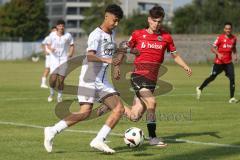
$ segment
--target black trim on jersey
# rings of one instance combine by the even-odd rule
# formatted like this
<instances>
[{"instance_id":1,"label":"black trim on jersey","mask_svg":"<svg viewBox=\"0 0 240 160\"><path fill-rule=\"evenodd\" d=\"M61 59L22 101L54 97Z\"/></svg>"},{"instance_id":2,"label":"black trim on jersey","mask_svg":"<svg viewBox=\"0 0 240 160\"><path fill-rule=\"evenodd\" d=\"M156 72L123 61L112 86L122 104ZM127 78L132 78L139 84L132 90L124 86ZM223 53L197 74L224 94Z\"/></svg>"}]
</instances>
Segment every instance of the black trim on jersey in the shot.
<instances>
[{"instance_id":1,"label":"black trim on jersey","mask_svg":"<svg viewBox=\"0 0 240 160\"><path fill-rule=\"evenodd\" d=\"M102 79L102 84L104 79L104 78L106 74L106 71L109 65L107 65L104 70L103 76Z\"/></svg>"}]
</instances>

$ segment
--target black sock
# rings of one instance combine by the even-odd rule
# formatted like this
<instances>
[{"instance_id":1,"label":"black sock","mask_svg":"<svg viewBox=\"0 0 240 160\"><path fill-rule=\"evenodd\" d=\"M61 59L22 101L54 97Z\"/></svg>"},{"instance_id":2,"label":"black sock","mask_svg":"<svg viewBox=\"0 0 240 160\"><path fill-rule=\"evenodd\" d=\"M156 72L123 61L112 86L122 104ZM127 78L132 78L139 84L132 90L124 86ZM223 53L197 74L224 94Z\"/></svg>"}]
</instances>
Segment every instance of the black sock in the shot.
<instances>
[{"instance_id":1,"label":"black sock","mask_svg":"<svg viewBox=\"0 0 240 160\"><path fill-rule=\"evenodd\" d=\"M148 122L147 125L149 136L151 138L155 138L156 136L156 122L154 121L152 122Z\"/></svg>"}]
</instances>

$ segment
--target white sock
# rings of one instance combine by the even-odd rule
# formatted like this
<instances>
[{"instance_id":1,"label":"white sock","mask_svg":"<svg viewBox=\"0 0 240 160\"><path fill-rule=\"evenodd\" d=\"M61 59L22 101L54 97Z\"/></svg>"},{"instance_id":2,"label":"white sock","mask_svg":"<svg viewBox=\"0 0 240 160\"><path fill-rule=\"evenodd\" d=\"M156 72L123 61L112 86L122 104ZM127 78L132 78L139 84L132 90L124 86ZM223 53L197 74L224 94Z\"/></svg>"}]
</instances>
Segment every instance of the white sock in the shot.
<instances>
[{"instance_id":1,"label":"white sock","mask_svg":"<svg viewBox=\"0 0 240 160\"><path fill-rule=\"evenodd\" d=\"M55 131L53 132L59 133L68 127L67 123L65 122L67 121L62 120L60 121L53 126L52 129Z\"/></svg>"},{"instance_id":2,"label":"white sock","mask_svg":"<svg viewBox=\"0 0 240 160\"><path fill-rule=\"evenodd\" d=\"M42 77L42 84L46 84L46 77Z\"/></svg>"},{"instance_id":3,"label":"white sock","mask_svg":"<svg viewBox=\"0 0 240 160\"><path fill-rule=\"evenodd\" d=\"M50 95L53 96L54 94L54 89L50 87Z\"/></svg>"},{"instance_id":4,"label":"white sock","mask_svg":"<svg viewBox=\"0 0 240 160\"><path fill-rule=\"evenodd\" d=\"M98 133L96 139L101 140L101 141L105 140L108 134L110 133L111 129L110 127L105 124Z\"/></svg>"},{"instance_id":5,"label":"white sock","mask_svg":"<svg viewBox=\"0 0 240 160\"><path fill-rule=\"evenodd\" d=\"M59 90L58 93L58 97L62 97L62 90Z\"/></svg>"}]
</instances>

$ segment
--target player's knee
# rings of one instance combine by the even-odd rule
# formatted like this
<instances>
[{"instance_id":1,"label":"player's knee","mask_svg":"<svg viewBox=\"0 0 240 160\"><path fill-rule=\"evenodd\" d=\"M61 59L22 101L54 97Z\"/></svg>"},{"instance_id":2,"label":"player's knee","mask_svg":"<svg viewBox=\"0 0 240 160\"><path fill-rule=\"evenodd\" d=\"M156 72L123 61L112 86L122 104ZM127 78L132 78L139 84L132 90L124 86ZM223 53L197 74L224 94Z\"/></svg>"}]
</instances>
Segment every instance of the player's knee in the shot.
<instances>
[{"instance_id":1,"label":"player's knee","mask_svg":"<svg viewBox=\"0 0 240 160\"><path fill-rule=\"evenodd\" d=\"M55 82L51 81L50 80L49 84L51 88L55 88L56 84Z\"/></svg>"},{"instance_id":2,"label":"player's knee","mask_svg":"<svg viewBox=\"0 0 240 160\"><path fill-rule=\"evenodd\" d=\"M122 104L118 104L114 109L114 112L116 112L122 115L124 114L125 110Z\"/></svg>"},{"instance_id":3,"label":"player's knee","mask_svg":"<svg viewBox=\"0 0 240 160\"><path fill-rule=\"evenodd\" d=\"M140 115L132 114L131 113L130 120L134 122L138 122L140 120L141 116Z\"/></svg>"},{"instance_id":4,"label":"player's knee","mask_svg":"<svg viewBox=\"0 0 240 160\"><path fill-rule=\"evenodd\" d=\"M91 109L87 110L81 111L78 113L79 117L81 117L83 119L84 119L88 118L91 114Z\"/></svg>"},{"instance_id":5,"label":"player's knee","mask_svg":"<svg viewBox=\"0 0 240 160\"><path fill-rule=\"evenodd\" d=\"M154 99L150 99L146 101L146 105L148 109L155 109L156 105L156 100Z\"/></svg>"}]
</instances>

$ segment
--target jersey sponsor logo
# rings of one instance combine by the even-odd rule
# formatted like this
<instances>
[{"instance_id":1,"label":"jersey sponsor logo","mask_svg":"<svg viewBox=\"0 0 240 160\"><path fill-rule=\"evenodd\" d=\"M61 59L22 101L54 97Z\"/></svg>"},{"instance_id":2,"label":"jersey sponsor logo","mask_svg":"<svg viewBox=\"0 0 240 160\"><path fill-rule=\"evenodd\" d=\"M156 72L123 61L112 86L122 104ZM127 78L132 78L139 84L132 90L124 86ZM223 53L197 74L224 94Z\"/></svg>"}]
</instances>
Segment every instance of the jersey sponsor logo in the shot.
<instances>
[{"instance_id":1,"label":"jersey sponsor logo","mask_svg":"<svg viewBox=\"0 0 240 160\"><path fill-rule=\"evenodd\" d=\"M224 48L232 48L232 45L228 44L224 44L223 47Z\"/></svg>"},{"instance_id":2,"label":"jersey sponsor logo","mask_svg":"<svg viewBox=\"0 0 240 160\"><path fill-rule=\"evenodd\" d=\"M115 53L116 49L116 44L111 42L107 42L104 46L104 54L107 55L111 56Z\"/></svg>"},{"instance_id":3,"label":"jersey sponsor logo","mask_svg":"<svg viewBox=\"0 0 240 160\"><path fill-rule=\"evenodd\" d=\"M158 45L157 43L149 43L148 41L146 45L145 42L142 42L141 47L142 48L156 49L162 49L163 48L162 45Z\"/></svg>"},{"instance_id":4,"label":"jersey sponsor logo","mask_svg":"<svg viewBox=\"0 0 240 160\"><path fill-rule=\"evenodd\" d=\"M158 41L162 41L162 36L159 36L157 37Z\"/></svg>"}]
</instances>

